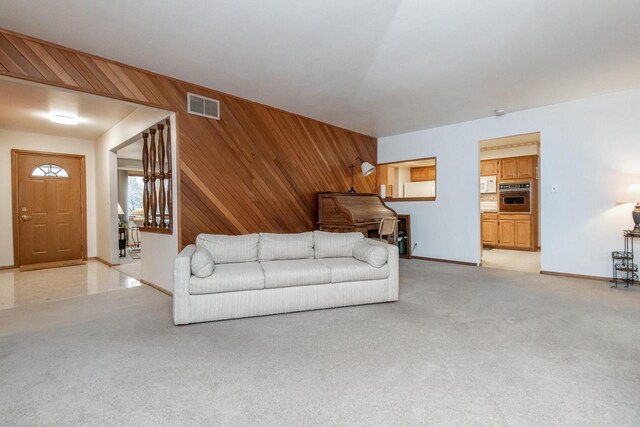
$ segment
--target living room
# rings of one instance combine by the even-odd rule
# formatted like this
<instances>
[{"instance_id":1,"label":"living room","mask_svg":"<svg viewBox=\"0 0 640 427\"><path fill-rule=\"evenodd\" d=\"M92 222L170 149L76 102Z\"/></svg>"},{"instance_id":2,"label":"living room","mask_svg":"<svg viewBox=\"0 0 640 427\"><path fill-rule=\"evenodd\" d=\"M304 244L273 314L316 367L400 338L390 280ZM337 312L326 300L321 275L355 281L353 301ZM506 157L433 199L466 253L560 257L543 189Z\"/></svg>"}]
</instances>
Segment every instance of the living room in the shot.
<instances>
[{"instance_id":1,"label":"living room","mask_svg":"<svg viewBox=\"0 0 640 427\"><path fill-rule=\"evenodd\" d=\"M23 3L0 0L0 75L5 79L128 103L150 111L142 126L122 126L105 134L84 159L94 170L84 211L94 216L92 251L73 265L37 265L34 273L21 256L7 257L35 214L7 184L1 204L12 207L5 232L15 238L3 246L0 298L35 280L45 296L27 305L2 304L0 323L2 418L10 425L153 424L294 425L440 425L639 424L636 396L640 391L636 362L640 357L640 296L632 246L640 218L636 189L640 181L640 51L640 4L633 2L432 2L215 3L157 4L149 0L108 4L62 0L54 7L40 0ZM483 268L480 198L480 141L525 134L539 134L539 273ZM74 285L80 268L100 268L113 273L118 266L118 151L133 142L143 185L140 285L47 299L58 282ZM26 139L5 138L11 150L61 154L64 148L38 142L37 131ZM412 162L431 176L402 181L388 171ZM398 187L427 187L429 192L402 201ZM50 169L29 178L64 184ZM407 238L405 254L394 244ZM5 174L19 167L6 160Z\"/></svg>"}]
</instances>

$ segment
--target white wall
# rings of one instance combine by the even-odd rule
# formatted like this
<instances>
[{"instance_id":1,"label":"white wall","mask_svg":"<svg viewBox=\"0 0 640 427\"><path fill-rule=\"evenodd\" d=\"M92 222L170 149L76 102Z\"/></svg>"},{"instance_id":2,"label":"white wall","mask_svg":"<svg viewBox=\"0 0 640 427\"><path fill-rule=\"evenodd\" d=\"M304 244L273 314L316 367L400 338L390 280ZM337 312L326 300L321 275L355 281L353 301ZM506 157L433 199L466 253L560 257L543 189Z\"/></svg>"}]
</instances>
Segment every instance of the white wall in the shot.
<instances>
[{"instance_id":1,"label":"white wall","mask_svg":"<svg viewBox=\"0 0 640 427\"><path fill-rule=\"evenodd\" d=\"M615 205L627 184L633 181L640 181L640 89L631 90L488 118L378 139L378 161L382 163L437 155L438 173L438 196L436 202L394 202L389 205L400 213L412 215L412 242L419 242L414 255L478 263L480 259L480 234L478 177L480 140L541 131L541 198L542 270L600 276L611 275L610 251L622 248L622 230L632 226L631 205ZM559 193L550 193L550 185L559 185Z\"/></svg>"},{"instance_id":2,"label":"white wall","mask_svg":"<svg viewBox=\"0 0 640 427\"><path fill-rule=\"evenodd\" d=\"M95 173L94 141L89 140L15 131L0 129L0 201L0 228L3 235L0 241L0 266L13 265L12 207L11 184L11 149L16 149L85 155L87 218L87 255L91 257L96 256L96 230Z\"/></svg>"},{"instance_id":3,"label":"white wall","mask_svg":"<svg viewBox=\"0 0 640 427\"><path fill-rule=\"evenodd\" d=\"M135 140L139 140L140 134L151 126L168 116L166 111L142 107L133 112L97 139L95 155L96 163L96 183L97 241L97 256L106 261L115 264L119 263L117 233L117 158L115 151L129 142Z\"/></svg>"}]
</instances>

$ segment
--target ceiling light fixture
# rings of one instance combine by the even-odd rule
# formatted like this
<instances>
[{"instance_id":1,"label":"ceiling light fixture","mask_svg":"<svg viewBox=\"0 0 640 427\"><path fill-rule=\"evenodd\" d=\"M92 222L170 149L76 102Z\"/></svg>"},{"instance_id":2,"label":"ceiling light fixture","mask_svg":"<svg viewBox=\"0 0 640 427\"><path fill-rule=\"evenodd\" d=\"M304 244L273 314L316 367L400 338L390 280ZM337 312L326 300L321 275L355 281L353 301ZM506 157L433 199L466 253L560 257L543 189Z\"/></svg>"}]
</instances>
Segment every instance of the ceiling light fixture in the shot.
<instances>
[{"instance_id":1,"label":"ceiling light fixture","mask_svg":"<svg viewBox=\"0 0 640 427\"><path fill-rule=\"evenodd\" d=\"M52 122L60 124L69 125L77 125L79 122L77 118L71 116L59 114L53 114L53 113L49 115L49 120Z\"/></svg>"},{"instance_id":2,"label":"ceiling light fixture","mask_svg":"<svg viewBox=\"0 0 640 427\"><path fill-rule=\"evenodd\" d=\"M495 109L494 112L495 116L501 116L505 114L506 113L505 109L501 108L497 108L499 109Z\"/></svg>"}]
</instances>

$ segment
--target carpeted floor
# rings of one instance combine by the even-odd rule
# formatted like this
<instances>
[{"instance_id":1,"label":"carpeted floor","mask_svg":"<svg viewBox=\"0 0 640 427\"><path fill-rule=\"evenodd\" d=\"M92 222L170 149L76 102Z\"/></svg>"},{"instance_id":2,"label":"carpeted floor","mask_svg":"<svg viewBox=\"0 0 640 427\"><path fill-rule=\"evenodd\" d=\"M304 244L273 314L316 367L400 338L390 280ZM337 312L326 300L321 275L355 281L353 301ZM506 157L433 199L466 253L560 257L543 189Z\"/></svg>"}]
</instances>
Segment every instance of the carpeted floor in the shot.
<instances>
[{"instance_id":1,"label":"carpeted floor","mask_svg":"<svg viewBox=\"0 0 640 427\"><path fill-rule=\"evenodd\" d=\"M640 425L640 288L609 290L608 283L416 261L401 261L401 302L174 327L171 322L171 298L146 286L37 305L0 311L0 419L3 425L459 425Z\"/></svg>"}]
</instances>

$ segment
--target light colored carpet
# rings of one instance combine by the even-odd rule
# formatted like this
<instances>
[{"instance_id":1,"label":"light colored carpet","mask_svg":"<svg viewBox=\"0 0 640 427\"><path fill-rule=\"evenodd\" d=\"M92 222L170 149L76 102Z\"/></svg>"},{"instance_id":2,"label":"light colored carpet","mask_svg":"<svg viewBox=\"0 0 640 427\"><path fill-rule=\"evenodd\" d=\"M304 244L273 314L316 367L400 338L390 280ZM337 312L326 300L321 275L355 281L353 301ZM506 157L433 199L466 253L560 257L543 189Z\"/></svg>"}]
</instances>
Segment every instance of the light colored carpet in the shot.
<instances>
[{"instance_id":1,"label":"light colored carpet","mask_svg":"<svg viewBox=\"0 0 640 427\"><path fill-rule=\"evenodd\" d=\"M171 298L146 286L37 305L0 311L0 418L4 425L477 425L640 425L640 288L610 290L607 283L435 263L402 260L401 302L174 327L171 322Z\"/></svg>"}]
</instances>

